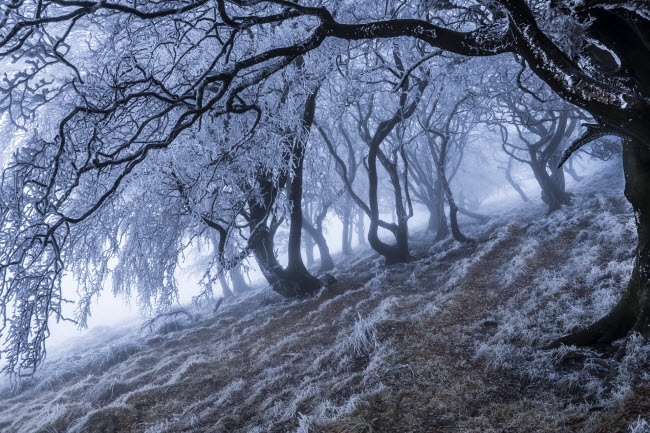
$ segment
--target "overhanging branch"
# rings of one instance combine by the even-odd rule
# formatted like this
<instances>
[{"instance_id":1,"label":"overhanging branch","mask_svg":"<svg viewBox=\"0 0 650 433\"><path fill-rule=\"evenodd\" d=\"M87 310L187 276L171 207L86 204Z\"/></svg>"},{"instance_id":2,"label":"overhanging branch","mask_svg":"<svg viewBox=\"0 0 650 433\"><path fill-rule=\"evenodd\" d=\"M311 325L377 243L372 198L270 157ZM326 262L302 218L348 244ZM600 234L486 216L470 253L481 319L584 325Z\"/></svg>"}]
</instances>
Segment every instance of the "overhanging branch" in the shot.
<instances>
[{"instance_id":1,"label":"overhanging branch","mask_svg":"<svg viewBox=\"0 0 650 433\"><path fill-rule=\"evenodd\" d=\"M586 127L586 131L565 150L558 165L558 169L569 159L571 155L587 144L595 140L604 136L611 135L622 137L625 135L613 128L604 125L583 123L582 126Z\"/></svg>"}]
</instances>

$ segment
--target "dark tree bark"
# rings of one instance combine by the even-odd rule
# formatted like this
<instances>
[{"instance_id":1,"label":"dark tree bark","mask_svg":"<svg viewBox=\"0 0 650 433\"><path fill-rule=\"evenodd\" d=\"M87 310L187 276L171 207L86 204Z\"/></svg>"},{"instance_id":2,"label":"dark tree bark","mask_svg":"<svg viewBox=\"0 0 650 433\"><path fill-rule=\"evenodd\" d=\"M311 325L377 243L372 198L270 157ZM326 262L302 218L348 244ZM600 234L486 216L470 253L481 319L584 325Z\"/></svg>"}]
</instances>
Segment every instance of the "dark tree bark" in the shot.
<instances>
[{"instance_id":1,"label":"dark tree bark","mask_svg":"<svg viewBox=\"0 0 650 433\"><path fill-rule=\"evenodd\" d=\"M580 182L583 178L584 177L578 175L574 167L573 166L573 159L575 158L570 158L563 166L566 173L567 173L575 180L573 181Z\"/></svg>"},{"instance_id":2,"label":"dark tree bark","mask_svg":"<svg viewBox=\"0 0 650 433\"><path fill-rule=\"evenodd\" d=\"M312 295L321 286L320 281L309 273L302 262L300 254L300 243L297 244L298 254L296 256L296 240L293 240L289 249L289 264L286 269L281 266L275 254L274 237L279 222L273 221L270 228L265 224L268 217L267 209L273 202L277 193L277 186L270 180L259 178L258 182L263 202L261 203L254 199L250 202L251 236L249 242L253 247L253 252L263 274L273 290L286 297L295 297ZM291 207L291 214L295 213L295 206ZM289 222L293 225L294 218Z\"/></svg>"},{"instance_id":3,"label":"dark tree bark","mask_svg":"<svg viewBox=\"0 0 650 433\"><path fill-rule=\"evenodd\" d=\"M593 0L571 3L573 7L567 7L567 12L584 21L586 29L597 40L615 53L622 63L621 75L633 85L611 83L588 74L547 37L537 24L533 14L525 0L500 0L507 14L508 26L501 31L483 28L467 32L456 32L418 19L401 19L360 24L341 24L324 8L300 7L300 13L317 17L321 23L308 40L282 50L274 50L259 58L263 61L278 55L295 56L315 49L328 37L353 40L410 36L442 49L466 56L489 56L512 51L522 56L532 71L565 100L587 111L597 120L598 124L570 146L561 163L581 146L596 138L610 134L624 136L636 145L628 144L626 176L629 186L627 195L635 209L643 210L645 217L639 219L639 245L637 249L637 265L621 302L608 316L624 317L629 315L616 313L625 305L634 304L638 323L647 323L650 316L647 306L648 269L647 186L647 152L650 147L650 107L649 52L650 42L648 13L650 9L639 1L640 14L626 8L624 2L602 2ZM616 321L607 320L607 326L616 329L632 329L628 322L617 327ZM643 197L631 189L647 192ZM376 220L371 222L376 231L379 224ZM566 3L561 0L554 3Z\"/></svg>"},{"instance_id":4,"label":"dark tree bark","mask_svg":"<svg viewBox=\"0 0 650 433\"><path fill-rule=\"evenodd\" d=\"M427 227L427 232L436 234L435 239L437 241L446 238L450 235L445 209L445 203L441 180L436 176L437 170L431 163L431 159L427 159L427 165L426 169L422 167L416 155L410 155L410 167L412 167L412 173L416 183L411 187L418 201L425 205L429 213L429 217Z\"/></svg>"},{"instance_id":5,"label":"dark tree bark","mask_svg":"<svg viewBox=\"0 0 650 433\"><path fill-rule=\"evenodd\" d=\"M324 201L320 198L317 198L317 209L313 209L316 207L313 201L310 206L305 206L307 212L303 212L303 230L307 235L307 239L312 241L312 249L314 243L318 247L320 255L320 265L319 272L326 272L332 270L335 265L326 240L323 234L323 224L329 210L333 204L333 200ZM341 193L334 195L338 197L344 191L339 191Z\"/></svg>"},{"instance_id":6,"label":"dark tree bark","mask_svg":"<svg viewBox=\"0 0 650 433\"><path fill-rule=\"evenodd\" d=\"M620 299L614 307L607 315L591 325L585 328L561 338L552 343L549 347L556 347L561 344L582 346L598 344L606 344L627 336L631 332L637 332L646 338L650 337L650 284L649 279L650 269L650 148L647 143L643 143L630 139L626 139L623 146L623 159L626 183L625 194L633 207L636 218L638 241L632 275L627 287Z\"/></svg>"},{"instance_id":7,"label":"dark tree bark","mask_svg":"<svg viewBox=\"0 0 650 433\"><path fill-rule=\"evenodd\" d=\"M291 297L306 296L311 294L320 287L320 284L316 284L313 280L319 281L309 274L308 270L301 271L299 267L283 269L277 260L274 250L273 234L267 227L261 227L256 234L257 238L253 252L263 274L273 289L280 294L286 297Z\"/></svg>"},{"instance_id":8,"label":"dark tree bark","mask_svg":"<svg viewBox=\"0 0 650 433\"><path fill-rule=\"evenodd\" d=\"M408 247L408 233L407 218L404 216L398 219L398 224L391 224L387 225L395 238L395 244L391 245L385 243L379 239L378 232L380 219L379 215L377 163L378 155L381 151L379 147L383 138L379 140L376 138L370 142L370 148L368 156L369 192L369 211L370 223L368 235L368 239L369 243L373 249L386 258L388 264L404 262L412 259ZM386 127L383 121L380 125Z\"/></svg>"},{"instance_id":9,"label":"dark tree bark","mask_svg":"<svg viewBox=\"0 0 650 433\"><path fill-rule=\"evenodd\" d=\"M436 233L441 229L438 240L448 236L448 232L446 216L444 212L444 202L442 186L437 176L437 169L431 159L436 156L434 151L427 145L423 150L418 148L417 142L406 151L409 164L412 182L411 189L416 200L426 206L429 213L429 217L427 227L427 232L432 233Z\"/></svg>"},{"instance_id":10,"label":"dark tree bark","mask_svg":"<svg viewBox=\"0 0 650 433\"><path fill-rule=\"evenodd\" d=\"M511 174L511 169L513 158L510 156L507 168L505 170L505 176L508 182L512 187L519 195L523 202L528 202L529 200L528 198L517 182L514 181Z\"/></svg>"},{"instance_id":11,"label":"dark tree bark","mask_svg":"<svg viewBox=\"0 0 650 433\"><path fill-rule=\"evenodd\" d=\"M385 258L388 264L404 262L412 259L408 246L408 220L412 215L412 205L406 184L406 201L409 208L409 213L405 210L403 201L402 190L397 169L397 161L392 161L381 151L381 145L398 124L412 116L428 83L428 80L421 80L416 87L416 93L412 102L407 105L408 100L409 80L407 76L400 87L400 103L398 108L391 118L380 122L372 134L369 130L367 122L371 114L371 110L359 126L360 133L368 146L367 168L368 178L368 205L353 191L352 180L348 177L346 165L337 153L334 146L325 131L319 126L319 130L330 152L335 159L341 177L349 194L360 208L369 216L370 222L368 234L368 242L373 249ZM380 219L379 212L378 189L379 184L377 163L378 159L388 173L393 187L397 214L397 223L388 223ZM395 244L388 244L380 240L378 233L379 227L386 229L392 233L395 239ZM399 56L395 53L395 58L399 69L403 70ZM402 153L402 158L406 164L406 156Z\"/></svg>"},{"instance_id":12,"label":"dark tree bark","mask_svg":"<svg viewBox=\"0 0 650 433\"><path fill-rule=\"evenodd\" d=\"M301 125L302 129L289 136L287 140L287 154L293 169L291 178L275 183L268 173L261 173L258 178L258 184L261 200L254 198L249 201L250 214L251 238L248 242L254 245L253 251L264 276L275 291L286 297L308 296L317 291L323 285L318 279L309 273L303 262L301 252L301 243L303 215L302 210L303 174L304 158L309 131L313 123L319 86L307 98ZM282 268L275 255L273 237L278 226L272 223L270 230L266 224L269 212L285 180L289 181L288 196L290 207L289 232L288 239L288 263L286 268Z\"/></svg>"},{"instance_id":13,"label":"dark tree bark","mask_svg":"<svg viewBox=\"0 0 650 433\"><path fill-rule=\"evenodd\" d=\"M637 329L647 336L650 318L648 225L650 196L649 162L650 136L650 45L648 6L638 1L639 13L626 7L626 2L586 0L581 2L554 1L558 4L569 3L573 6L567 12L584 21L586 29L595 39L614 52L621 61L620 75L627 83L618 84L609 80L602 80L585 72L550 40L539 27L530 8L525 0L500 0L508 15L508 26L501 31L493 28L480 28L467 32L457 32L418 19L400 19L360 24L341 24L324 8L296 7L297 13L316 17L321 22L308 39L292 46L272 50L254 59L258 63L282 56L293 58L317 48L328 37L352 40L408 36L416 38L432 46L466 56L491 56L502 53L515 52L524 58L531 70L565 100L589 112L599 124L577 140L563 156L563 160L585 143L608 134L626 136L625 155L626 194L636 212L639 238L635 267L629 284L619 303L608 316L575 335L585 338L565 337L564 341L579 344L588 344L595 341L609 342L613 337ZM393 251L378 243L375 235L371 243L374 248L390 255ZM375 233L380 224L373 208L370 231ZM254 61L245 58L233 69L237 72ZM60 224L76 221L68 218ZM263 248L268 256L268 248Z\"/></svg>"},{"instance_id":14,"label":"dark tree bark","mask_svg":"<svg viewBox=\"0 0 650 433\"><path fill-rule=\"evenodd\" d=\"M564 137L571 134L573 127L566 129L566 117L562 116L554 135L542 139L549 141L546 149L539 154L534 150L529 148L531 157L530 165L537 180L542 190L542 199L548 206L548 212L551 213L559 209L561 206L570 204L570 194L565 191L565 183L564 172L562 168L558 166L561 156L559 145ZM575 119L571 124L575 127Z\"/></svg>"},{"instance_id":15,"label":"dark tree bark","mask_svg":"<svg viewBox=\"0 0 650 433\"><path fill-rule=\"evenodd\" d=\"M564 189L561 184L557 182L552 176L547 173L546 168L534 162L531 166L533 170L533 173L541 188L541 197L548 207L548 214L560 209L561 206L570 204L570 196Z\"/></svg>"},{"instance_id":16,"label":"dark tree bark","mask_svg":"<svg viewBox=\"0 0 650 433\"><path fill-rule=\"evenodd\" d=\"M628 2L617 0L552 1L557 4L567 4L566 12L583 21L585 30L600 44L612 52L620 59L621 66L613 79L584 70L547 37L537 24L533 13L525 0L498 0L504 8L508 23L477 24L475 29L467 32L454 31L419 19L400 19L359 24L342 24L324 7L311 7L291 2L280 2L287 10L272 16L228 17L224 6L219 10L222 20L218 25L238 29L305 16L313 17L312 35L289 46L275 46L267 51L238 59L221 71L209 71L196 89L196 105L184 96L179 102L187 105L177 124L164 140L154 140L135 151L116 152L117 158L93 158L83 167L89 175L113 166L117 178L108 191L90 204L87 211L78 216L65 216L57 206L51 214L57 220L47 224L47 234L32 239L32 243L57 243L56 232L65 225L74 225L86 220L115 194L124 178L155 149L166 149L185 130L222 103L232 112L248 112L253 109L236 99L245 88L236 87L243 72L266 62L276 62L276 67L266 69L271 74L288 65L297 57L317 48L328 38L355 40L378 38L413 37L433 46L465 56L487 56L514 51L524 58L528 65L550 88L567 101L588 111L598 123L571 146L562 158L562 162L581 146L598 137L611 134L625 137L625 156L626 194L636 212L639 237L635 268L628 286L619 303L606 318L587 328L581 335L588 334L591 338L573 339L579 343L611 340L611 336L638 329L647 336L650 313L648 306L648 151L650 144L650 25L648 4L644 1ZM11 53L22 48L33 30L53 22L70 22L91 14L102 16L104 10L149 20L179 15L203 6L204 2L188 2L182 7L143 9L134 1L133 5L100 1L87 6L85 2L67 2L74 10L52 15L29 14L13 23L0 43L5 53ZM260 265L274 271L272 228L266 226L269 210L267 199L261 199L263 216L251 217L251 221L265 223L258 231L258 225L251 227L253 239L261 239L253 248L268 260ZM67 130L70 120L80 114L98 114L111 116L113 112L83 104L74 108L58 126L61 131ZM300 254L300 220L298 211L292 213L292 254L295 258L296 243ZM218 94L205 104L199 102L205 89ZM236 2L242 9L258 2ZM380 224L375 217L370 223L375 232ZM73 189L64 189L53 194L73 193ZM501 11L495 7L495 16L499 19ZM65 134L60 134L62 152ZM301 267L294 263L292 271ZM291 188L293 197L298 188ZM59 157L53 162L59 167Z\"/></svg>"},{"instance_id":17,"label":"dark tree bark","mask_svg":"<svg viewBox=\"0 0 650 433\"><path fill-rule=\"evenodd\" d=\"M638 332L646 338L650 337L650 141L650 111L647 99L650 95L650 76L647 72L650 65L650 33L646 29L650 28L650 22L640 14L627 10L620 4L610 4L587 1L570 13L589 22L588 31L605 46L615 52L621 61L621 69L629 80L633 82L636 92L606 86L590 77L575 88L567 88L560 75L552 71L557 64L574 79L586 76L577 67L560 54L556 53L557 49L535 25L528 37L529 43L521 43L534 71L557 92L566 99L590 112L598 120L599 125L591 125L579 140L573 143L560 162L564 162L581 146L604 135L611 134L624 136L623 149L623 160L626 184L625 193L635 212L638 237L634 267L631 278L619 301L607 315L589 326L553 342L549 347L556 347L560 344L582 345L605 344L626 336L633 332ZM534 19L523 3L516 0L505 0L513 10L515 24L520 30ZM539 45L554 59L554 64L543 65L533 60L536 55L530 50Z\"/></svg>"},{"instance_id":18,"label":"dark tree bark","mask_svg":"<svg viewBox=\"0 0 650 433\"><path fill-rule=\"evenodd\" d=\"M458 212L458 208L456 204L450 187L447 181L444 169L444 167L439 167L439 172L441 177L441 181L446 197L447 202L449 206L449 217L452 235L457 241L462 242L471 242L472 240L464 235L461 231L458 225L457 216Z\"/></svg>"},{"instance_id":19,"label":"dark tree bark","mask_svg":"<svg viewBox=\"0 0 650 433\"><path fill-rule=\"evenodd\" d=\"M408 179L406 176L407 170L406 166L404 172L405 186L407 194L406 201L409 208L408 211L405 207L400 178L398 170L397 159L391 160L378 148L377 157L386 171L388 172L393 191L394 199L394 204L391 209L391 213L394 221L391 226L396 228L393 232L396 242L394 246L396 253L392 259L387 258L388 263L396 263L410 260L412 258L408 249L408 220L413 214L412 204L408 192ZM402 153L404 164L408 163L406 157Z\"/></svg>"},{"instance_id":20,"label":"dark tree bark","mask_svg":"<svg viewBox=\"0 0 650 433\"><path fill-rule=\"evenodd\" d=\"M448 151L452 135L450 129L454 117L458 112L459 107L470 97L467 95L457 101L449 114L445 120L441 128L435 128L430 122L430 116L425 125L425 129L427 133L427 139L431 155L437 170L438 180L442 193L449 206L449 219L452 235L458 242L471 242L472 240L463 235L458 225L457 217L458 209L452 193L446 171ZM445 234L446 226L446 221L444 230L439 225L439 231L435 239L442 239ZM436 153L436 143L435 136L439 139L438 151Z\"/></svg>"},{"instance_id":21,"label":"dark tree bark","mask_svg":"<svg viewBox=\"0 0 650 433\"><path fill-rule=\"evenodd\" d=\"M510 166L513 159L529 166L541 189L541 198L547 204L549 213L556 211L562 206L570 204L570 195L565 188L566 184L563 169L559 167L566 141L570 138L574 131L577 123L577 116L570 107L565 104L558 110L553 111L528 109L519 101L504 94L507 106L517 120L515 125L521 142L523 146L508 143L507 132L502 128L503 139L502 148L510 157L509 165L506 171L506 176L513 187L517 188L509 173ZM524 131L538 136L538 141L532 141L524 135ZM523 192L519 190L520 196Z\"/></svg>"},{"instance_id":22,"label":"dark tree bark","mask_svg":"<svg viewBox=\"0 0 650 433\"><path fill-rule=\"evenodd\" d=\"M290 225L288 239L288 264L285 271L287 275L295 278L300 284L302 292L310 294L317 290L321 287L321 282L307 271L302 260L301 249L302 224L303 218L302 210L303 176L304 158L309 130L313 122L315 111L316 99L318 92L318 87L308 97L302 122L303 131L300 131L293 143L292 156L293 174L290 180L288 197L290 204Z\"/></svg>"},{"instance_id":23,"label":"dark tree bark","mask_svg":"<svg viewBox=\"0 0 650 433\"><path fill-rule=\"evenodd\" d=\"M445 210L445 196L441 179L437 179L435 182L435 220L437 227L435 241L445 239L450 235L450 231L448 226L448 222Z\"/></svg>"},{"instance_id":24,"label":"dark tree bark","mask_svg":"<svg viewBox=\"0 0 650 433\"><path fill-rule=\"evenodd\" d=\"M428 83L428 77L423 78L416 87L416 94L414 100L407 106L409 79L407 75L402 82L399 107L396 113L389 119L380 122L372 136L367 127L367 122L362 123L360 130L368 146L369 211L370 223L368 238L369 243L372 248L386 258L387 263L398 263L408 261L412 259L408 246L408 219L414 214L408 187L408 160L403 150L399 153L404 164L404 188L406 203L409 209L405 210L404 199L397 164L397 153L392 161L381 151L381 144L398 125L412 116ZM393 188L395 207L396 223L383 225L392 232L395 238L395 244L389 245L381 241L378 236L378 231L380 224L378 198L378 187L377 160L379 160L383 167L388 173ZM394 49L393 56L398 70L405 72L399 54Z\"/></svg>"},{"instance_id":25,"label":"dark tree bark","mask_svg":"<svg viewBox=\"0 0 650 433\"><path fill-rule=\"evenodd\" d=\"M319 272L326 272L334 269L335 265L332 256L331 256L327 242L322 232L322 219L317 218L316 227L312 226L311 222L304 218L303 219L303 228L314 241L319 249L320 257L320 265Z\"/></svg>"}]
</instances>

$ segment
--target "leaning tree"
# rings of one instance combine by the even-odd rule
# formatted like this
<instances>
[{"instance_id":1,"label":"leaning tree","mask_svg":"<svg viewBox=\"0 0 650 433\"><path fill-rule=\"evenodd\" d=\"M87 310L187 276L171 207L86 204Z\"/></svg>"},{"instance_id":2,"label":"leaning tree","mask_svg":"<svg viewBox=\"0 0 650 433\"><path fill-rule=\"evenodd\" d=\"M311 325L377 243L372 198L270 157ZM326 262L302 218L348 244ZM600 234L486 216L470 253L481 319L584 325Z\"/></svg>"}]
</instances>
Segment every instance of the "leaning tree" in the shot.
<instances>
[{"instance_id":1,"label":"leaning tree","mask_svg":"<svg viewBox=\"0 0 650 433\"><path fill-rule=\"evenodd\" d=\"M559 100L537 100L530 98L522 102L525 96L518 92L503 94L498 99L501 110L502 117L494 122L499 124L501 139L501 147L510 159L529 166L541 189L541 197L548 207L548 212L552 213L562 206L570 203L570 193L566 192L565 169L559 163L566 148L574 137L579 119L586 120L576 109ZM515 132L510 132L513 127Z\"/></svg>"},{"instance_id":2,"label":"leaning tree","mask_svg":"<svg viewBox=\"0 0 650 433\"><path fill-rule=\"evenodd\" d=\"M305 161L305 184L303 194L303 231L305 235L305 246L309 266L310 256L313 263L313 246L317 245L320 256L320 263L319 272L327 272L334 268L334 261L330 253L324 230L324 223L332 206L345 190L334 182L332 174L334 167L332 159L327 151L320 146L312 146L307 153Z\"/></svg>"},{"instance_id":3,"label":"leaning tree","mask_svg":"<svg viewBox=\"0 0 650 433\"><path fill-rule=\"evenodd\" d=\"M418 77L410 71L407 75L399 48L395 46L387 52L392 58L398 80L394 83L386 79L380 80L376 90L380 93L367 95L368 99L356 101L355 110L351 110L350 130L342 132L343 138L347 143L349 160L347 164L338 153L331 139L322 127L319 131L338 166L338 170L349 195L357 205L369 218L368 241L371 247L386 259L387 263L407 262L411 257L408 245L408 221L413 215L413 207L407 182L402 181L408 172L403 137L400 127L415 113L423 94L429 83L428 73L422 70ZM363 159L368 182L368 199L364 200L353 188L353 179L349 178L350 167L356 166L351 137L357 137L365 149ZM396 222L388 223L380 218L379 191L380 167L387 173L393 194L396 217ZM390 232L396 241L392 244L386 243L378 237L380 227ZM351 209L347 207L344 213L344 224L351 225ZM396 104L389 104L392 98L397 99ZM351 234L346 226L346 239ZM382 59L382 53L377 51L376 56Z\"/></svg>"},{"instance_id":4,"label":"leaning tree","mask_svg":"<svg viewBox=\"0 0 650 433\"><path fill-rule=\"evenodd\" d=\"M0 86L3 121L26 130L39 130L39 134L23 140L13 162L3 174L0 204L0 291L6 354L12 356L9 370L34 369L41 360L50 317L60 315L61 276L71 257L71 244L93 228L94 217L124 194L126 185L154 155L166 152L209 118L236 115L243 131L238 141L247 142L277 103L278 94L266 85L303 55L311 72L346 52L345 42L405 37L417 39L433 48L468 56L492 56L513 52L562 99L588 112L595 120L568 149L560 163L586 143L608 134L622 137L627 196L635 211L639 241L631 280L619 302L609 314L592 325L559 341L572 344L608 343L635 331L650 336L650 121L650 7L643 1L601 0L518 0L429 2L323 1L316 6L309 2L296 3L285 0L180 0L164 2L112 0L24 0L2 4L0 15L0 62L6 74ZM299 170L302 145L288 147L285 139L277 142L292 150L289 171ZM294 205L290 218L295 223L291 237L299 248L301 215ZM283 181L283 174L261 171L255 183ZM269 208L263 205L247 216L266 225ZM299 175L291 175L290 201L300 193ZM270 203L265 195L274 188L265 189L252 204ZM310 90L305 89L293 105L302 106ZM296 285L288 285L285 294L297 294ZM411 67L404 68L400 82L410 75ZM272 95L270 104L262 95Z\"/></svg>"}]
</instances>

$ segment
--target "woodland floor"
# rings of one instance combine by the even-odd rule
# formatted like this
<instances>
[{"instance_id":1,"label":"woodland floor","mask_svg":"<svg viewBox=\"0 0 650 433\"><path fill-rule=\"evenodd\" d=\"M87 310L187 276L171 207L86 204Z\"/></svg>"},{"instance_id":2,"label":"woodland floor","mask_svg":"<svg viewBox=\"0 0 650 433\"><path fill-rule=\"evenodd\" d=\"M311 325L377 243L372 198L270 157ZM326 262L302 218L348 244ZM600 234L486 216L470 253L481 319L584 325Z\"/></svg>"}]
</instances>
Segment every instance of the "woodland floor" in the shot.
<instances>
[{"instance_id":1,"label":"woodland floor","mask_svg":"<svg viewBox=\"0 0 650 433\"><path fill-rule=\"evenodd\" d=\"M386 267L378 256L363 248L347 259L338 256L337 281L309 300L286 301L263 287L240 299L224 303L215 315L207 309L164 323L153 331L134 332L50 362L33 381L0 398L0 432L339 432L644 432L644 419L650 422L650 349L633 339L610 393L601 386L610 369L608 350L562 348L548 351L539 347L573 328L593 321L609 309L625 284L631 269L635 235L632 213L622 193L622 175L612 163L599 174L576 185L573 204L547 217L541 202L521 204L481 225L466 220L462 229L478 241L462 245L450 239L436 243L425 233L412 240L414 262Z\"/></svg>"}]
</instances>

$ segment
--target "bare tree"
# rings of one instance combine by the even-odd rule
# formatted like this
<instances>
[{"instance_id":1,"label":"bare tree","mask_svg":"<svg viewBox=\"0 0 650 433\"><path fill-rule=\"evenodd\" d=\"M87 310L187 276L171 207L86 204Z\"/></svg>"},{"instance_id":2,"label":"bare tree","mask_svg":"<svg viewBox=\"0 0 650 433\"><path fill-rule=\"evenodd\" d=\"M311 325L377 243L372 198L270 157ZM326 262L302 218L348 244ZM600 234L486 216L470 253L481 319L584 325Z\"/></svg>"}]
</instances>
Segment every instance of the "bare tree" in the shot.
<instances>
[{"instance_id":1,"label":"bare tree","mask_svg":"<svg viewBox=\"0 0 650 433\"><path fill-rule=\"evenodd\" d=\"M577 122L582 116L568 105L560 103L552 104L536 104L534 100L523 105L509 96L505 96L508 113L506 122L499 124L502 138L502 148L510 158L529 166L541 188L541 199L547 204L550 214L562 206L570 203L570 195L566 190L566 185L563 167L559 166L560 159L576 130ZM514 125L518 141L514 142L509 136L508 125Z\"/></svg>"},{"instance_id":2,"label":"bare tree","mask_svg":"<svg viewBox=\"0 0 650 433\"><path fill-rule=\"evenodd\" d=\"M514 179L512 176L512 163L514 159L513 157L509 157L507 166L504 170L505 172L505 176L508 182L512 187L519 195L524 202L530 201L518 183Z\"/></svg>"},{"instance_id":3,"label":"bare tree","mask_svg":"<svg viewBox=\"0 0 650 433\"><path fill-rule=\"evenodd\" d=\"M513 52L562 99L588 112L596 120L567 148L558 165L587 142L608 135L623 136L623 155L627 196L635 211L639 238L634 269L628 286L616 307L598 322L557 342L569 344L608 343L635 331L650 336L650 145L650 70L648 5L638 1L631 10L623 0L571 2L560 0L551 5L578 29L576 34L552 39L543 31L525 0L501 0L472 8L460 23L449 23L435 14L433 3L425 2L413 8L390 8L378 2L363 3L369 16L382 17L389 10L396 14L385 20L361 22L352 13L336 12L337 4L312 7L283 0L150 2L63 0L28 0L1 5L0 51L3 67L13 64L2 84L2 105L16 128L33 128L39 115L50 127L23 143L3 175L0 208L0 293L8 371L32 371L43 357L50 317L61 317L61 276L66 266L74 266L72 246L96 230L100 218L136 187L136 181L159 153L169 153L207 121L231 114L238 118L238 142L251 143L250 136L263 127L272 141L273 119L267 114L277 95L269 85L301 55L335 50L332 40L354 41L409 37L436 48L466 56L491 56ZM256 199L248 199L249 245L282 294L312 293L318 284L304 269L300 255L303 139L288 148L291 177L260 168L254 181ZM406 67L400 75L400 109L369 134L370 205L362 207L371 218L369 243L393 260L408 259L402 215L398 215L398 226L378 222L376 162L387 168L379 146L410 109L407 80L412 69ZM279 219L269 214L281 189L289 182L290 268L279 272L272 250L272 234ZM573 38L585 42L580 64L563 50L566 40ZM398 246L383 244L376 235L379 225L395 233ZM97 43L81 54L75 38L92 34ZM95 254L92 271L100 275L111 254ZM310 116L305 115L296 135L302 136ZM530 2L537 12L547 1ZM288 143L277 139L275 153ZM255 146L249 153L259 155Z\"/></svg>"},{"instance_id":4,"label":"bare tree","mask_svg":"<svg viewBox=\"0 0 650 433\"><path fill-rule=\"evenodd\" d=\"M408 261L411 257L408 247L408 219L414 214L407 183L402 187L397 160L402 159L403 164L407 164L403 148L403 141L399 133L395 133L393 146L388 154L381 147L398 126L413 115L428 83L428 78L425 74L414 87L414 95L409 102L410 84L411 79L406 73L400 56L397 50L393 50L393 57L398 71L401 71L398 87L400 94L398 106L388 118L377 122L374 130L371 126L375 112L373 100L367 105L366 111L357 103L357 116L354 120L359 135L368 148L367 161L364 162L368 176L368 203L355 193L345 162L337 153L332 141L321 127L319 130L339 167L339 171L348 192L355 202L370 218L368 240L371 247L385 258L390 263ZM397 223L389 223L380 219L378 194L379 180L377 160L388 174L393 191ZM378 234L379 226L387 230L395 237L395 245L387 244L380 239ZM348 226L352 223L349 215L343 223ZM349 227L345 232L347 237L351 236ZM350 140L349 136L344 136L346 140Z\"/></svg>"}]
</instances>

